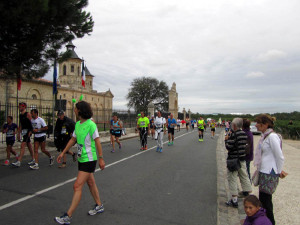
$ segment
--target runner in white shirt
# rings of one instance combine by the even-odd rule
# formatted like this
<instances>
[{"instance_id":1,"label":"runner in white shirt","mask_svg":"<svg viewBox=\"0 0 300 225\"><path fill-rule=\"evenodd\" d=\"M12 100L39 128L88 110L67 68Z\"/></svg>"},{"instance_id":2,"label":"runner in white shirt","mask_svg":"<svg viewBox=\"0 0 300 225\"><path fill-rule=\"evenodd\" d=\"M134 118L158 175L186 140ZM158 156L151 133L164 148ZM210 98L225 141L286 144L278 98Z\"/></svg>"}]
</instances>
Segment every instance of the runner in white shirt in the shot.
<instances>
[{"instance_id":1,"label":"runner in white shirt","mask_svg":"<svg viewBox=\"0 0 300 225\"><path fill-rule=\"evenodd\" d=\"M181 131L180 130L180 127L181 121L178 117L177 122L177 132Z\"/></svg>"},{"instance_id":2,"label":"runner in white shirt","mask_svg":"<svg viewBox=\"0 0 300 225\"><path fill-rule=\"evenodd\" d=\"M165 132L166 134L166 120L161 115L161 111L158 111L157 113L157 117L156 117L154 122L155 130L155 139L157 142L157 147L156 152L162 152L163 144L163 136Z\"/></svg>"},{"instance_id":3,"label":"runner in white shirt","mask_svg":"<svg viewBox=\"0 0 300 225\"><path fill-rule=\"evenodd\" d=\"M39 169L38 160L38 149L40 145L41 147L41 151L48 156L50 161L50 165L53 165L54 157L55 156L51 156L49 152L45 149L46 143L46 130L48 129L47 125L44 120L40 117L38 117L38 110L36 109L32 109L31 111L32 119L31 121L33 129L34 139L34 152L35 164L31 165L30 168L34 170L35 170Z\"/></svg>"}]
</instances>

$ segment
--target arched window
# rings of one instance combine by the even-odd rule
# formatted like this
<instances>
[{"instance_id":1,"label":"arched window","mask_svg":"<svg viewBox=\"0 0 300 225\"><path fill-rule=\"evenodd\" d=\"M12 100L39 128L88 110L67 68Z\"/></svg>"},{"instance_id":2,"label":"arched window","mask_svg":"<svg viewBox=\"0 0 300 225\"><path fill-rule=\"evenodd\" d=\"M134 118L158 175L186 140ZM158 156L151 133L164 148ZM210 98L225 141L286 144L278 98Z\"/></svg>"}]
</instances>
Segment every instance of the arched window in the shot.
<instances>
[{"instance_id":1,"label":"arched window","mask_svg":"<svg viewBox=\"0 0 300 225\"><path fill-rule=\"evenodd\" d=\"M75 69L74 65L71 65L71 72L74 73L74 69Z\"/></svg>"},{"instance_id":2,"label":"arched window","mask_svg":"<svg viewBox=\"0 0 300 225\"><path fill-rule=\"evenodd\" d=\"M64 65L63 68L63 75L66 75L66 65Z\"/></svg>"},{"instance_id":3,"label":"arched window","mask_svg":"<svg viewBox=\"0 0 300 225\"><path fill-rule=\"evenodd\" d=\"M34 100L38 99L37 98L37 97L34 93L32 96L33 101Z\"/></svg>"}]
</instances>

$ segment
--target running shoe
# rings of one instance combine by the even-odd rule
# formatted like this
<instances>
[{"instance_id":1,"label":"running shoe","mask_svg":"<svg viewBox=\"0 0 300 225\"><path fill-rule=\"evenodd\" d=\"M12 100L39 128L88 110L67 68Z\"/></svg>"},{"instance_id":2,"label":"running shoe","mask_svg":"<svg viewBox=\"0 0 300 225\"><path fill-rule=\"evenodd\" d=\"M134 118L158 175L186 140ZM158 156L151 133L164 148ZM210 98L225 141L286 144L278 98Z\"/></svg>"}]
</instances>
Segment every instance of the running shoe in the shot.
<instances>
[{"instance_id":1,"label":"running shoe","mask_svg":"<svg viewBox=\"0 0 300 225\"><path fill-rule=\"evenodd\" d=\"M199 143L201 140L202 139L199 139Z\"/></svg>"},{"instance_id":2,"label":"running shoe","mask_svg":"<svg viewBox=\"0 0 300 225\"><path fill-rule=\"evenodd\" d=\"M162 153L162 148L160 148L159 152Z\"/></svg>"},{"instance_id":3,"label":"running shoe","mask_svg":"<svg viewBox=\"0 0 300 225\"><path fill-rule=\"evenodd\" d=\"M230 200L224 203L228 206L232 206L230 207L238 208L238 202L233 202L232 198L231 200Z\"/></svg>"},{"instance_id":4,"label":"running shoe","mask_svg":"<svg viewBox=\"0 0 300 225\"><path fill-rule=\"evenodd\" d=\"M2 165L7 166L10 164L9 161L10 160L5 160L4 164Z\"/></svg>"},{"instance_id":5,"label":"running shoe","mask_svg":"<svg viewBox=\"0 0 300 225\"><path fill-rule=\"evenodd\" d=\"M15 161L17 162L10 164L16 167L20 167L21 166L21 162L19 161Z\"/></svg>"},{"instance_id":6,"label":"running shoe","mask_svg":"<svg viewBox=\"0 0 300 225\"><path fill-rule=\"evenodd\" d=\"M35 163L35 159L32 159L29 163L28 161L28 165L34 165Z\"/></svg>"},{"instance_id":7,"label":"running shoe","mask_svg":"<svg viewBox=\"0 0 300 225\"><path fill-rule=\"evenodd\" d=\"M203 139L200 139L201 142L203 142Z\"/></svg>"},{"instance_id":8,"label":"running shoe","mask_svg":"<svg viewBox=\"0 0 300 225\"><path fill-rule=\"evenodd\" d=\"M71 218L73 217L69 217L67 213L65 213L65 214L59 217L55 217L54 219L57 223L62 224L70 224L71 222Z\"/></svg>"},{"instance_id":9,"label":"running shoe","mask_svg":"<svg viewBox=\"0 0 300 225\"><path fill-rule=\"evenodd\" d=\"M66 167L66 163L62 163L62 164L57 167L59 168L65 168Z\"/></svg>"},{"instance_id":10,"label":"running shoe","mask_svg":"<svg viewBox=\"0 0 300 225\"><path fill-rule=\"evenodd\" d=\"M157 146L156 152L159 152L160 150L159 146L158 148Z\"/></svg>"},{"instance_id":11,"label":"running shoe","mask_svg":"<svg viewBox=\"0 0 300 225\"><path fill-rule=\"evenodd\" d=\"M171 146L172 145L175 143L171 142Z\"/></svg>"},{"instance_id":12,"label":"running shoe","mask_svg":"<svg viewBox=\"0 0 300 225\"><path fill-rule=\"evenodd\" d=\"M49 165L52 166L53 165L55 156L52 156L48 159L50 160Z\"/></svg>"},{"instance_id":13,"label":"running shoe","mask_svg":"<svg viewBox=\"0 0 300 225\"><path fill-rule=\"evenodd\" d=\"M119 147L120 150L122 148L122 144L120 142Z\"/></svg>"},{"instance_id":14,"label":"running shoe","mask_svg":"<svg viewBox=\"0 0 300 225\"><path fill-rule=\"evenodd\" d=\"M172 143L168 142L168 146L172 145L170 144Z\"/></svg>"},{"instance_id":15,"label":"running shoe","mask_svg":"<svg viewBox=\"0 0 300 225\"><path fill-rule=\"evenodd\" d=\"M73 162L76 162L77 158L77 154L73 153L72 158L73 158Z\"/></svg>"},{"instance_id":16,"label":"running shoe","mask_svg":"<svg viewBox=\"0 0 300 225\"><path fill-rule=\"evenodd\" d=\"M35 164L30 166L30 169L34 170L38 170L39 168L38 164L36 162Z\"/></svg>"},{"instance_id":17,"label":"running shoe","mask_svg":"<svg viewBox=\"0 0 300 225\"><path fill-rule=\"evenodd\" d=\"M145 149L142 147L139 149L142 151Z\"/></svg>"},{"instance_id":18,"label":"running shoe","mask_svg":"<svg viewBox=\"0 0 300 225\"><path fill-rule=\"evenodd\" d=\"M113 149L110 151L113 153L116 151Z\"/></svg>"},{"instance_id":19,"label":"running shoe","mask_svg":"<svg viewBox=\"0 0 300 225\"><path fill-rule=\"evenodd\" d=\"M98 213L103 213L104 212L104 208L103 204L100 206L96 204L94 208L94 209L88 211L88 214L92 216L93 215L97 214Z\"/></svg>"},{"instance_id":20,"label":"running shoe","mask_svg":"<svg viewBox=\"0 0 300 225\"><path fill-rule=\"evenodd\" d=\"M144 150L147 150L148 149L147 146L146 144Z\"/></svg>"}]
</instances>

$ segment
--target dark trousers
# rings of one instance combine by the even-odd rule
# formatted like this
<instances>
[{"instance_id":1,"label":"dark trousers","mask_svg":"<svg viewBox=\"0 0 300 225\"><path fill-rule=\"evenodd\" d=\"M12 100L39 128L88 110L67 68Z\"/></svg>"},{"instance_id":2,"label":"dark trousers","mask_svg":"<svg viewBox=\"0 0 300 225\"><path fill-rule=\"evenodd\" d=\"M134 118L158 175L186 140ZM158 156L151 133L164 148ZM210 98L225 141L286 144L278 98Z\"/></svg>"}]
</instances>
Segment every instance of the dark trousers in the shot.
<instances>
[{"instance_id":1,"label":"dark trousers","mask_svg":"<svg viewBox=\"0 0 300 225\"><path fill-rule=\"evenodd\" d=\"M261 201L262 205L262 207L266 209L266 213L268 218L269 218L273 225L275 225L275 221L274 217L273 210L272 195L264 193L265 192L259 192L259 200Z\"/></svg>"},{"instance_id":2,"label":"dark trousers","mask_svg":"<svg viewBox=\"0 0 300 225\"><path fill-rule=\"evenodd\" d=\"M248 174L251 184L252 184L252 181L250 171L250 162L252 161L247 161L246 159L246 166Z\"/></svg>"},{"instance_id":3,"label":"dark trousers","mask_svg":"<svg viewBox=\"0 0 300 225\"><path fill-rule=\"evenodd\" d=\"M147 145L147 137L148 133L147 135L148 130L145 128L141 128L140 130L140 134L141 146L144 147Z\"/></svg>"}]
</instances>

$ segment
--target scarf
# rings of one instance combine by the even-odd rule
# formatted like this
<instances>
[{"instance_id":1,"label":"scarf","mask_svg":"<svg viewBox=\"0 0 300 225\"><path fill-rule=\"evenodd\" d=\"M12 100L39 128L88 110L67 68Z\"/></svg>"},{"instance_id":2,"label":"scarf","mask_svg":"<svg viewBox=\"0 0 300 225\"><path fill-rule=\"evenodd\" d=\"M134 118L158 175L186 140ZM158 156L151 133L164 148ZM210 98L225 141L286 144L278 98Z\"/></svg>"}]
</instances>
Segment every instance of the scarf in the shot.
<instances>
[{"instance_id":1,"label":"scarf","mask_svg":"<svg viewBox=\"0 0 300 225\"><path fill-rule=\"evenodd\" d=\"M262 135L256 148L255 153L254 162L254 166L257 167L258 170L260 170L261 163L262 147L263 142L268 135L272 132L273 132L273 129L270 128L266 130Z\"/></svg>"}]
</instances>

